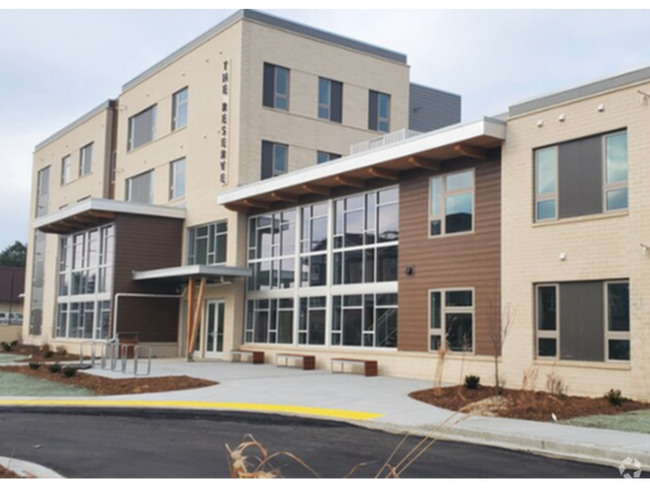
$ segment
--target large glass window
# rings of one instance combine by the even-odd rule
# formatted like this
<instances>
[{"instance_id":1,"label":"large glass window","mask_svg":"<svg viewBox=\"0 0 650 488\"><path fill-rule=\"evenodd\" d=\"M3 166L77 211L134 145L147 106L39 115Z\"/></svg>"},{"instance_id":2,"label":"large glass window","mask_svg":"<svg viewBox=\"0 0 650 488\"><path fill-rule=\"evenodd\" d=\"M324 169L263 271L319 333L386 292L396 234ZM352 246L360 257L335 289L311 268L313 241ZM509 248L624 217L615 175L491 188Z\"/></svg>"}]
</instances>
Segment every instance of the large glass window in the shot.
<instances>
[{"instance_id":1,"label":"large glass window","mask_svg":"<svg viewBox=\"0 0 650 488\"><path fill-rule=\"evenodd\" d=\"M129 151L137 148L146 143L155 139L156 135L156 104L134 116L129 118L128 129L128 149Z\"/></svg>"},{"instance_id":2,"label":"large glass window","mask_svg":"<svg viewBox=\"0 0 650 488\"><path fill-rule=\"evenodd\" d=\"M254 291L294 288L295 278L296 236L296 209L254 217L249 220L249 265L253 272L253 276L249 278L248 285L249 290Z\"/></svg>"},{"instance_id":3,"label":"large glass window","mask_svg":"<svg viewBox=\"0 0 650 488\"><path fill-rule=\"evenodd\" d=\"M333 296L331 335L331 345L336 346L381 347L393 348L397 346L397 294L391 294L337 295Z\"/></svg>"},{"instance_id":4,"label":"large glass window","mask_svg":"<svg viewBox=\"0 0 650 488\"><path fill-rule=\"evenodd\" d=\"M246 342L289 344L293 343L294 302L293 298L285 298L283 299L272 299L250 300L248 302L247 317L245 335Z\"/></svg>"},{"instance_id":5,"label":"large glass window","mask_svg":"<svg viewBox=\"0 0 650 488\"><path fill-rule=\"evenodd\" d=\"M298 332L298 343L312 345L324 345L326 337L326 297L320 297L300 298L300 312Z\"/></svg>"},{"instance_id":6,"label":"large glass window","mask_svg":"<svg viewBox=\"0 0 650 488\"><path fill-rule=\"evenodd\" d=\"M474 170L460 172L430 178L429 215L429 235L433 237L443 235L470 232L474 229Z\"/></svg>"},{"instance_id":7,"label":"large glass window","mask_svg":"<svg viewBox=\"0 0 650 488\"><path fill-rule=\"evenodd\" d=\"M474 295L473 290L432 290L429 294L430 350L437 351L443 347L443 340L448 350L456 352L474 352Z\"/></svg>"},{"instance_id":8,"label":"large glass window","mask_svg":"<svg viewBox=\"0 0 650 488\"><path fill-rule=\"evenodd\" d=\"M198 264L207 265L225 264L227 260L227 236L228 226L227 221L213 223L206 225L195 227L189 229L188 250L188 265L194 265Z\"/></svg>"},{"instance_id":9,"label":"large glass window","mask_svg":"<svg viewBox=\"0 0 650 488\"><path fill-rule=\"evenodd\" d=\"M105 339L108 335L110 312L110 305L113 277L114 249L114 229L111 225L60 238L58 297L58 310L56 330L56 337L94 339Z\"/></svg>"},{"instance_id":10,"label":"large glass window","mask_svg":"<svg viewBox=\"0 0 650 488\"><path fill-rule=\"evenodd\" d=\"M398 271L398 254L399 222L399 192L396 186L372 192L340 199L334 202L334 272L333 281L334 285L347 284L397 281Z\"/></svg>"}]
</instances>

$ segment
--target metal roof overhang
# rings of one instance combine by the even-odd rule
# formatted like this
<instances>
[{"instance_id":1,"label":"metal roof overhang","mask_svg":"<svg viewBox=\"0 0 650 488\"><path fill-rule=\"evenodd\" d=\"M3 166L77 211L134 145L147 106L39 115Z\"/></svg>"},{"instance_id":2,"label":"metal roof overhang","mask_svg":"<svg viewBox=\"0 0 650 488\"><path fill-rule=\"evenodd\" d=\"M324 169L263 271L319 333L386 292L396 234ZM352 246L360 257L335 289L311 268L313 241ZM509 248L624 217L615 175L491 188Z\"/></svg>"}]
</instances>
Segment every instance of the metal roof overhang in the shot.
<instances>
[{"instance_id":1,"label":"metal roof overhang","mask_svg":"<svg viewBox=\"0 0 650 488\"><path fill-rule=\"evenodd\" d=\"M251 277L252 271L248 268L210 265L191 265L189 266L182 266L143 271L133 271L133 281L167 281L184 282L191 278L205 278L209 281L222 281L227 278Z\"/></svg>"},{"instance_id":2,"label":"metal roof overhang","mask_svg":"<svg viewBox=\"0 0 650 488\"><path fill-rule=\"evenodd\" d=\"M313 167L232 189L218 196L217 202L232 210L243 211L251 209L269 209L276 202L299 204L301 196L314 195L329 196L333 188L342 186L364 188L366 180L378 178L397 181L401 171L423 168L435 171L439 170L444 161L462 157L485 159L488 150L502 145L506 138L506 122L486 117L477 122L455 125L408 139L397 143L345 157Z\"/></svg>"},{"instance_id":3,"label":"metal roof overhang","mask_svg":"<svg viewBox=\"0 0 650 488\"><path fill-rule=\"evenodd\" d=\"M109 223L115 220L116 214L127 214L179 219L185 219L186 213L184 208L153 205L105 199L87 199L54 213L38 218L34 221L34 228L44 233L63 234L70 234Z\"/></svg>"}]
</instances>

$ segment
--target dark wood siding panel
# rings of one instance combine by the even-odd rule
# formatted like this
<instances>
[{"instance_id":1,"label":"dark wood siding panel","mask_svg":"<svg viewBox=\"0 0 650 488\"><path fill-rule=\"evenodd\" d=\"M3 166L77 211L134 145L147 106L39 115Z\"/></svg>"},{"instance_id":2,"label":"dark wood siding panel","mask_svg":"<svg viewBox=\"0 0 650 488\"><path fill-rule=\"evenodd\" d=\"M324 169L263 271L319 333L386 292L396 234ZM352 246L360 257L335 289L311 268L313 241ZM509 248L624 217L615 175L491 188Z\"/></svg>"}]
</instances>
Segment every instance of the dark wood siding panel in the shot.
<instances>
[{"instance_id":1,"label":"dark wood siding panel","mask_svg":"<svg viewBox=\"0 0 650 488\"><path fill-rule=\"evenodd\" d=\"M182 264L183 223L181 220L156 217L149 217L121 214L116 217L115 226L115 252L114 293L178 294L178 285L167 282L133 282L131 272L178 266ZM160 298L152 299L122 297L119 306L118 332L138 332L140 341L157 342L175 342L177 338L179 300Z\"/></svg>"},{"instance_id":2,"label":"dark wood siding panel","mask_svg":"<svg viewBox=\"0 0 650 488\"><path fill-rule=\"evenodd\" d=\"M500 171L500 150L492 150L487 160L458 159L446 162L441 169L443 173L474 167L476 172L475 195L474 234L428 238L429 179L434 173L419 170L401 174L400 185L399 324L398 348L407 351L428 351L429 332L428 325L428 291L432 289L457 288L473 288L475 292L475 350L477 354L490 354L493 348L490 336L490 322L497 324L500 307L500 224L501 218ZM413 267L414 274L408 277L404 272L405 267Z\"/></svg>"}]
</instances>

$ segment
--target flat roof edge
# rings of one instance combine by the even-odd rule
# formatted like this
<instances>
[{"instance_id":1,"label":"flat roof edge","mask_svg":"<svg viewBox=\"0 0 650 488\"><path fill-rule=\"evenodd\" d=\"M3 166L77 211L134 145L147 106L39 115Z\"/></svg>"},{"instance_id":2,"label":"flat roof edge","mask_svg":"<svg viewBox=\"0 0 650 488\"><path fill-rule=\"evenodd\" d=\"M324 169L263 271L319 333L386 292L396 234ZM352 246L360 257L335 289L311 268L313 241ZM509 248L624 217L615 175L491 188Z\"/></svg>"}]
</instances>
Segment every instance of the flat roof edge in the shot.
<instances>
[{"instance_id":1,"label":"flat roof edge","mask_svg":"<svg viewBox=\"0 0 650 488\"><path fill-rule=\"evenodd\" d=\"M253 274L250 268L212 265L190 265L188 266L182 266L132 272L132 280L137 281L178 278L182 278L192 276L227 277L249 277Z\"/></svg>"},{"instance_id":2,"label":"flat roof edge","mask_svg":"<svg viewBox=\"0 0 650 488\"><path fill-rule=\"evenodd\" d=\"M509 114L511 117L523 114L588 96L594 95L602 92L647 80L650 80L650 66L635 70L591 82L585 84L518 103L509 107Z\"/></svg>"},{"instance_id":3,"label":"flat roof edge","mask_svg":"<svg viewBox=\"0 0 650 488\"><path fill-rule=\"evenodd\" d=\"M34 152L39 151L40 150L69 132L73 130L105 110L111 107L114 102L114 99L109 99L97 106L74 121L53 134L35 146Z\"/></svg>"},{"instance_id":4,"label":"flat roof edge","mask_svg":"<svg viewBox=\"0 0 650 488\"><path fill-rule=\"evenodd\" d=\"M34 220L34 229L38 229L84 212L95 210L99 211L168 218L183 219L186 217L186 210L183 208L144 204L106 199L93 198L79 202L71 206Z\"/></svg>"},{"instance_id":5,"label":"flat roof edge","mask_svg":"<svg viewBox=\"0 0 650 488\"><path fill-rule=\"evenodd\" d=\"M186 54L219 34L240 20L246 19L306 36L394 61L404 64L407 64L407 55L359 41L312 27L303 24L251 9L244 9L236 12L194 39L170 54L140 74L130 80L122 86L122 92L127 91L171 64Z\"/></svg>"},{"instance_id":6,"label":"flat roof edge","mask_svg":"<svg viewBox=\"0 0 650 488\"><path fill-rule=\"evenodd\" d=\"M473 122L457 124L413 137L390 145L341 158L331 162L291 172L285 175L252 183L226 191L217 197L218 204L224 205L248 198L253 198L258 194L281 190L287 187L308 183L314 180L335 176L342 172L369 167L373 165L412 154L476 137L487 136L505 140L507 122L489 117L485 117Z\"/></svg>"}]
</instances>

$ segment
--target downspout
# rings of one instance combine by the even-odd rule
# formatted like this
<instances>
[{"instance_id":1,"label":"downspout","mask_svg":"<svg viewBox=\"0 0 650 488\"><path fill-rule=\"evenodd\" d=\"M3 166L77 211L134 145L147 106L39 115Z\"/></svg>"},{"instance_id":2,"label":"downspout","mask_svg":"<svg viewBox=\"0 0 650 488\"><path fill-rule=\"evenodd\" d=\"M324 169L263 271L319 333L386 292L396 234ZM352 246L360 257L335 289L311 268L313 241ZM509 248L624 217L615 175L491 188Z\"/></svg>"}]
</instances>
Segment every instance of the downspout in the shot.
<instances>
[{"instance_id":1,"label":"downspout","mask_svg":"<svg viewBox=\"0 0 650 488\"><path fill-rule=\"evenodd\" d=\"M116 293L114 297L115 297L114 313L114 326L113 341L117 340L118 319L119 303L119 298L123 297L146 298L183 298L185 293L177 295L161 294L132 293Z\"/></svg>"}]
</instances>

